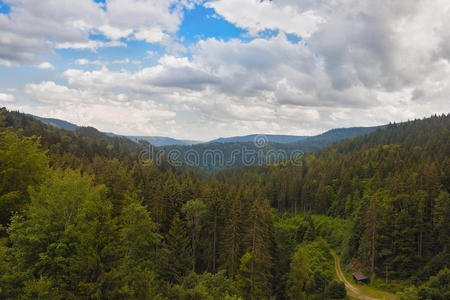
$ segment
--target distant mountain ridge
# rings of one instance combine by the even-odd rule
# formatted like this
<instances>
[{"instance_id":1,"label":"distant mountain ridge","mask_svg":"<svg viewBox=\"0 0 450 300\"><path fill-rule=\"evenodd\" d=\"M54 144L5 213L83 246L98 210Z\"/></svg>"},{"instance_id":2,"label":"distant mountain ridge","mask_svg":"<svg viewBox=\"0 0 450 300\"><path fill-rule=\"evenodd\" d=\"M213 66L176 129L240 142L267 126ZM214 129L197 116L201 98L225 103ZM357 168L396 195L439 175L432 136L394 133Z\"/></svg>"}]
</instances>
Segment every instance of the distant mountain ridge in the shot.
<instances>
[{"instance_id":1,"label":"distant mountain ridge","mask_svg":"<svg viewBox=\"0 0 450 300\"><path fill-rule=\"evenodd\" d=\"M326 147L340 141L344 139L348 139L367 134L386 127L388 125L379 125L381 126L364 127L360 127L340 128L332 129L316 136L312 136L298 142L292 143L288 145L293 147L301 149L305 152L312 152Z\"/></svg>"},{"instance_id":2,"label":"distant mountain ridge","mask_svg":"<svg viewBox=\"0 0 450 300\"><path fill-rule=\"evenodd\" d=\"M175 159L177 163L197 166L204 170L213 172L225 169L258 164L270 163L289 158L300 153L307 153L317 151L342 140L364 135L386 127L384 126L374 126L372 127L358 127L333 129L319 135L308 137L301 137L297 142L285 143L275 142L270 139L271 135L253 135L242 137L234 137L227 139L220 139L214 140L208 143L202 143L188 146L184 145L170 145L159 147L166 152L176 154L177 159ZM246 161L248 153L253 153L258 160Z\"/></svg>"},{"instance_id":3,"label":"distant mountain ridge","mask_svg":"<svg viewBox=\"0 0 450 300\"><path fill-rule=\"evenodd\" d=\"M188 145L186 146L202 143L204 143L200 141L188 140L181 140L168 137L158 136L125 136L128 138L136 142L142 141L142 140L147 142L155 146L179 145Z\"/></svg>"},{"instance_id":4,"label":"distant mountain ridge","mask_svg":"<svg viewBox=\"0 0 450 300\"><path fill-rule=\"evenodd\" d=\"M223 137L206 142L190 140L183 140L160 136L129 136L119 135L112 133L103 133L111 137L117 137L126 138L137 143L144 141L149 143L157 147L167 147L168 150L172 147L186 147L194 149L206 149L207 145L215 145L214 148L220 148L220 144L236 143L238 145L242 143L254 143L256 139L266 144L278 144L277 148L287 149L285 150L300 149L305 152L310 152L318 150L335 143L343 139L351 138L372 132L379 128L385 127L386 125L381 126L365 127L335 128L315 136L276 135L272 134L254 134L243 136ZM63 120L52 118L47 118L31 115L30 116L46 124L71 131L75 131L81 127L72 123Z\"/></svg>"},{"instance_id":5,"label":"distant mountain ridge","mask_svg":"<svg viewBox=\"0 0 450 300\"><path fill-rule=\"evenodd\" d=\"M266 142L279 143L284 144L296 142L303 140L309 137L309 136L282 135L264 134L251 134L253 135L239 136L224 138L223 137L209 141L208 143L218 143L241 142L253 142L257 139L265 139Z\"/></svg>"},{"instance_id":6,"label":"distant mountain ridge","mask_svg":"<svg viewBox=\"0 0 450 300\"><path fill-rule=\"evenodd\" d=\"M46 118L28 114L30 116L44 123L45 124L51 125L58 128L63 129L65 129L71 131L75 131L79 126L69 122L63 120L52 118Z\"/></svg>"}]
</instances>

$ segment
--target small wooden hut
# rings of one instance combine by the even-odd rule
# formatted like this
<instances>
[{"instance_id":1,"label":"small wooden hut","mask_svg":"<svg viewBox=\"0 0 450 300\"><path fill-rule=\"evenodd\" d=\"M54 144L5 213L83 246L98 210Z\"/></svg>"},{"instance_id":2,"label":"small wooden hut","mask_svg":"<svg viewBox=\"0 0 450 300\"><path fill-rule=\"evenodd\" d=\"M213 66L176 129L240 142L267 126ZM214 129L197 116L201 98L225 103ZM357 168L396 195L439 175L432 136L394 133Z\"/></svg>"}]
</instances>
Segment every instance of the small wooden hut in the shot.
<instances>
[{"instance_id":1,"label":"small wooden hut","mask_svg":"<svg viewBox=\"0 0 450 300\"><path fill-rule=\"evenodd\" d=\"M352 275L355 281L359 284L366 283L366 285L369 281L369 278L362 273L363 272L357 271L359 272L353 272Z\"/></svg>"}]
</instances>

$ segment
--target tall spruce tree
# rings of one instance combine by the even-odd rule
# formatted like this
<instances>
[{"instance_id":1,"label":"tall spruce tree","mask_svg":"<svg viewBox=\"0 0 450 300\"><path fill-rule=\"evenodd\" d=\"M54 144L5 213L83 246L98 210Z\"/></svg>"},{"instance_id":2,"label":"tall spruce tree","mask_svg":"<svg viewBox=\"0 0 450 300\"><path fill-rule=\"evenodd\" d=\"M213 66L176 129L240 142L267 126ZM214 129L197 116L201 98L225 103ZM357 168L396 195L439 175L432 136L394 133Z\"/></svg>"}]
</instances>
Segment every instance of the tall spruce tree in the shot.
<instances>
[{"instance_id":1,"label":"tall spruce tree","mask_svg":"<svg viewBox=\"0 0 450 300\"><path fill-rule=\"evenodd\" d=\"M180 283L185 275L192 267L192 250L190 246L189 238L182 220L178 213L173 218L170 229L166 237L166 241L167 245L169 261L168 262L167 269L168 276L170 281L174 283Z\"/></svg>"}]
</instances>

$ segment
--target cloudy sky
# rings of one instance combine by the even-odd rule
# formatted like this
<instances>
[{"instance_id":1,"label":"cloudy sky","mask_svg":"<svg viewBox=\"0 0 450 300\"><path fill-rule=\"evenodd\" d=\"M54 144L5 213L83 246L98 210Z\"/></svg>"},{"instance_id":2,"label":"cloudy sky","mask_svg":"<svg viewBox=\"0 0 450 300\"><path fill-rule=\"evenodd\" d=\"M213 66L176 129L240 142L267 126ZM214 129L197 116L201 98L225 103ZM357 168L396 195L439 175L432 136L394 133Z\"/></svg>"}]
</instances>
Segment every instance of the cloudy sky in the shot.
<instances>
[{"instance_id":1,"label":"cloudy sky","mask_svg":"<svg viewBox=\"0 0 450 300\"><path fill-rule=\"evenodd\" d=\"M203 140L219 137L254 133L315 134L334 127L374 125L450 112L450 0L406 0L384 1L362 0L149 0L0 0L0 106L45 117L60 118L77 124L94 126L100 130L130 135L156 135Z\"/></svg>"}]
</instances>

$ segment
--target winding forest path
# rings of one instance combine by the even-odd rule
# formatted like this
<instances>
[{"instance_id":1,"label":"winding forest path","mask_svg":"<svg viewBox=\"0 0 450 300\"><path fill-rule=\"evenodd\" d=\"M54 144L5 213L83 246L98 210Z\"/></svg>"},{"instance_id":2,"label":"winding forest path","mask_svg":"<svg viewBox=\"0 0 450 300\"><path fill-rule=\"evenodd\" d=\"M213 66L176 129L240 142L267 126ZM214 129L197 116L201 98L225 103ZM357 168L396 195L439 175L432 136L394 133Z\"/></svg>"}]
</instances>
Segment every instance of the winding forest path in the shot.
<instances>
[{"instance_id":1,"label":"winding forest path","mask_svg":"<svg viewBox=\"0 0 450 300\"><path fill-rule=\"evenodd\" d=\"M337 275L340 280L344 282L347 292L347 294L351 297L358 299L365 300L370 300L391 299L396 299L396 297L395 296L391 297L387 296L388 297L376 298L366 295L366 293L354 285L349 282L344 275L341 269L340 264L339 258L334 251L331 251L332 256L333 254L335 264L335 268Z\"/></svg>"}]
</instances>

